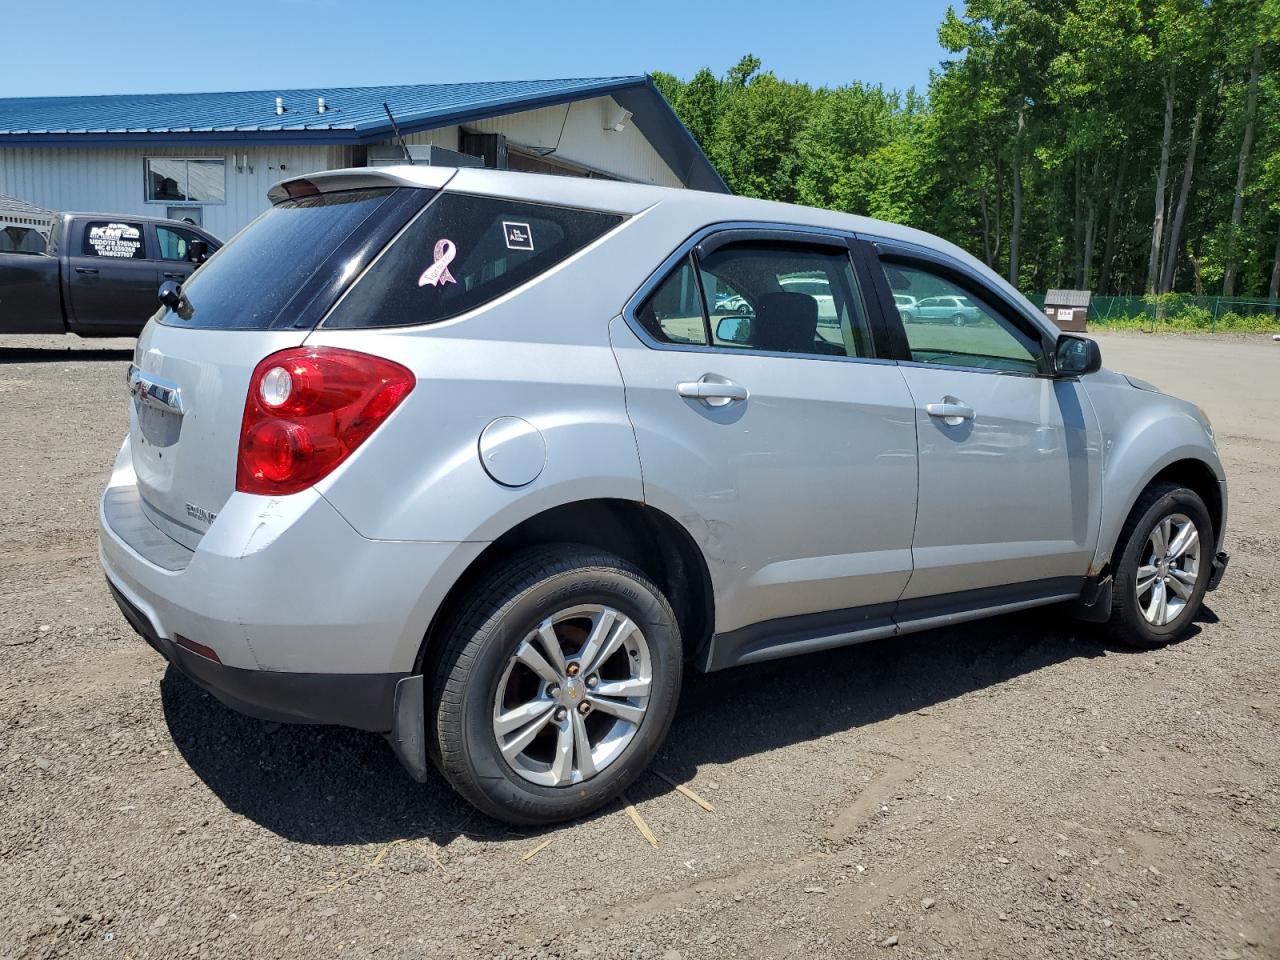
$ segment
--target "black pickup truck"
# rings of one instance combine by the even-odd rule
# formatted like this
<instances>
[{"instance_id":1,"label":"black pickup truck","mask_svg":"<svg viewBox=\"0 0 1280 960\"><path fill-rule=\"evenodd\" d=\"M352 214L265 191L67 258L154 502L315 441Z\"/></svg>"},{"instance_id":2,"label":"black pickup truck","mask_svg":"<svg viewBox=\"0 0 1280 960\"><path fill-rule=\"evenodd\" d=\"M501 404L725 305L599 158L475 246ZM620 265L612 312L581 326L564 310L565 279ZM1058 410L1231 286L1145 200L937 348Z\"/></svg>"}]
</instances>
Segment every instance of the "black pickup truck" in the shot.
<instances>
[{"instance_id":1,"label":"black pickup truck","mask_svg":"<svg viewBox=\"0 0 1280 960\"><path fill-rule=\"evenodd\" d=\"M64 212L55 218L44 253L0 252L0 334L74 333L82 337L136 335L158 307L157 290L168 279L180 283L222 243L195 225L184 222L144 217Z\"/></svg>"}]
</instances>

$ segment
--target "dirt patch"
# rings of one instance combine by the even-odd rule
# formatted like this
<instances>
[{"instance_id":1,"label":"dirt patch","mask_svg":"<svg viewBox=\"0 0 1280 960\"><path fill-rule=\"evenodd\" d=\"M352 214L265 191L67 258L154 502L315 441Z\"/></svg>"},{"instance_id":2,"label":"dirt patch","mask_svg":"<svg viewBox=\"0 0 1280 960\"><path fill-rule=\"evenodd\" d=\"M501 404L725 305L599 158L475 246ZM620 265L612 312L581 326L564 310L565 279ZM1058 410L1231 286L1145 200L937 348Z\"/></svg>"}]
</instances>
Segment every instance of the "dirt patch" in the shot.
<instances>
[{"instance_id":1,"label":"dirt patch","mask_svg":"<svg viewBox=\"0 0 1280 960\"><path fill-rule=\"evenodd\" d=\"M1101 339L1107 364L1190 397L1213 416L1231 477L1230 570L1190 638L1169 650L1139 655L1111 647L1052 610L705 676L693 674L658 769L713 803L709 813L650 773L629 794L659 842L652 849L619 806L549 832L515 831L476 816L437 779L413 784L379 737L338 729L270 725L235 715L164 666L117 615L96 564L95 504L126 425L123 374L133 342L14 338L0 346L0 897L0 958L447 957L1056 957L1259 958L1280 956L1280 638L1274 560L1280 540L1280 435L1266 413L1280 401L1280 345L1263 338L1197 339L1114 336Z\"/></svg>"}]
</instances>

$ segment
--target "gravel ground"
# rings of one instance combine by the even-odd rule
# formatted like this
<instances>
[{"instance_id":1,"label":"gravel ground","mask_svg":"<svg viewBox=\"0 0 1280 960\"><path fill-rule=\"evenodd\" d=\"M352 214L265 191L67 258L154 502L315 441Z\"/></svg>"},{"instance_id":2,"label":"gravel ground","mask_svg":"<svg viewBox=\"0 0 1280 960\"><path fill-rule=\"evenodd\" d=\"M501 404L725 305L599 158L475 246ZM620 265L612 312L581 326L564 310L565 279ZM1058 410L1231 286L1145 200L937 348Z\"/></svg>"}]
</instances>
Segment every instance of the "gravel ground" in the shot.
<instances>
[{"instance_id":1,"label":"gravel ground","mask_svg":"<svg viewBox=\"0 0 1280 960\"><path fill-rule=\"evenodd\" d=\"M404 777L381 738L340 729L270 725L233 714L175 673L131 633L109 598L96 562L95 502L126 424L123 376L132 342L13 337L0 346L0 870L0 958L441 957L1051 957L1259 958L1280 956L1280 640L1274 568L1280 549L1277 466L1280 462L1280 345L1261 338L1193 339L1109 335L1102 342L1109 364L1199 401L1215 420L1231 480L1230 571L1188 640L1162 652L1135 654L1109 646L1056 611L1042 611L705 677L692 675L665 751L629 796L657 840L652 847L620 806L552 831L515 831L472 814L436 777L421 786ZM656 773L686 784L715 807L707 813Z\"/></svg>"}]
</instances>

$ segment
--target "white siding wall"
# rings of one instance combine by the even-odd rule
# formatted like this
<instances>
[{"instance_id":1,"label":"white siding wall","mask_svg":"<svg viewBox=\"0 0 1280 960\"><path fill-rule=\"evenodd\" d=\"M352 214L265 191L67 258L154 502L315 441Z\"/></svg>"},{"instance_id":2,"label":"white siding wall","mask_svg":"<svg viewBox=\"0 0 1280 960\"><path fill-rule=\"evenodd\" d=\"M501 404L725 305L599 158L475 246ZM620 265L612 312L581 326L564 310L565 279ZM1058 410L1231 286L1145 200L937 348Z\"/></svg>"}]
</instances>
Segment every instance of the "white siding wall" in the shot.
<instances>
[{"instance_id":1,"label":"white siding wall","mask_svg":"<svg viewBox=\"0 0 1280 960\"><path fill-rule=\"evenodd\" d=\"M267 207L266 192L272 184L285 178L350 164L349 149L320 146L279 147L196 148L156 147L0 147L0 192L58 211L74 210L164 217L167 204L145 202L144 157L152 156L225 158L226 198L225 204L203 204L203 226L221 239L227 239ZM242 171L236 169L240 157L247 155L249 163Z\"/></svg>"},{"instance_id":2,"label":"white siding wall","mask_svg":"<svg viewBox=\"0 0 1280 960\"><path fill-rule=\"evenodd\" d=\"M144 157L223 157L226 164L226 203L203 205L203 226L225 241L267 207L266 190L281 179L352 165L352 150L348 147L305 146L216 148L155 146L149 147L0 147L0 192L57 211L84 211L165 216L166 204L145 202ZM617 108L611 98L605 97L498 117L469 124L468 129L505 135L513 145L550 149L561 139L555 158L570 161L633 181L679 187L681 182L632 123L621 132L606 132L603 128L606 112ZM406 136L408 142L458 149L459 127L451 126ZM248 155L248 165L237 171L238 158Z\"/></svg>"},{"instance_id":3,"label":"white siding wall","mask_svg":"<svg viewBox=\"0 0 1280 960\"><path fill-rule=\"evenodd\" d=\"M622 132L604 131L603 126L606 114L618 109L612 98L603 97L478 121L468 125L472 130L504 134L510 143L544 149L554 147L563 122L564 132L554 157L580 164L636 182L675 187L683 186L681 181L660 157L646 138L629 122Z\"/></svg>"}]
</instances>

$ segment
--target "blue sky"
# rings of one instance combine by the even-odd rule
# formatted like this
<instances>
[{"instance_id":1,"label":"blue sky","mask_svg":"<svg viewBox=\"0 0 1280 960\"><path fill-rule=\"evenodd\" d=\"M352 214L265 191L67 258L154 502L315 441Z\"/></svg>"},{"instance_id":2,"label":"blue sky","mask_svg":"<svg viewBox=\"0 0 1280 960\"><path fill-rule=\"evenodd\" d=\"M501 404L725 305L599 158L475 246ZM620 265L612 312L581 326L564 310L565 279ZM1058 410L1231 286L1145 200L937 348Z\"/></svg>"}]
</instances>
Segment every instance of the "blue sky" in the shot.
<instances>
[{"instance_id":1,"label":"blue sky","mask_svg":"<svg viewBox=\"0 0 1280 960\"><path fill-rule=\"evenodd\" d=\"M628 75L663 70L687 78L703 65L720 74L749 51L780 77L830 85L857 80L899 89L926 86L929 72L943 56L935 35L948 4L943 0L760 2L756 0L609 2L481 2L477 0L230 0L89 2L85 0L45 0L40 3L4 1L5 68L0 77L0 97L202 91L375 84ZM11 42L26 37L40 42Z\"/></svg>"}]
</instances>

